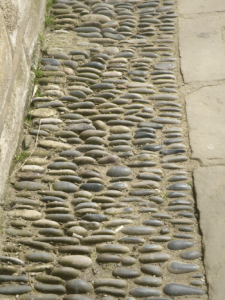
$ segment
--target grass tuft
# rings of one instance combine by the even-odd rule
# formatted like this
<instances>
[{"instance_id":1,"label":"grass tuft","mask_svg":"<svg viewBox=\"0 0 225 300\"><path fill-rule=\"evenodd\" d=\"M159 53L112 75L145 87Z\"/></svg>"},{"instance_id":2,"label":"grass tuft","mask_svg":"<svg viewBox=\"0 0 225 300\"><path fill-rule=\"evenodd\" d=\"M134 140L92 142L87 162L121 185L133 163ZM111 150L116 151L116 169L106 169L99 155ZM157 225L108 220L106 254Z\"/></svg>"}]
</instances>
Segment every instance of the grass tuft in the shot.
<instances>
[{"instance_id":1,"label":"grass tuft","mask_svg":"<svg viewBox=\"0 0 225 300\"><path fill-rule=\"evenodd\" d=\"M15 160L19 161L24 160L27 156L28 158L28 155L26 151L20 151L22 152L18 155L15 155Z\"/></svg>"},{"instance_id":2,"label":"grass tuft","mask_svg":"<svg viewBox=\"0 0 225 300\"><path fill-rule=\"evenodd\" d=\"M55 24L54 23L55 18L53 14L52 14L50 10L51 10L52 7L54 2L52 1L54 0L48 0L47 3L46 7L45 22L45 27L51 26Z\"/></svg>"}]
</instances>

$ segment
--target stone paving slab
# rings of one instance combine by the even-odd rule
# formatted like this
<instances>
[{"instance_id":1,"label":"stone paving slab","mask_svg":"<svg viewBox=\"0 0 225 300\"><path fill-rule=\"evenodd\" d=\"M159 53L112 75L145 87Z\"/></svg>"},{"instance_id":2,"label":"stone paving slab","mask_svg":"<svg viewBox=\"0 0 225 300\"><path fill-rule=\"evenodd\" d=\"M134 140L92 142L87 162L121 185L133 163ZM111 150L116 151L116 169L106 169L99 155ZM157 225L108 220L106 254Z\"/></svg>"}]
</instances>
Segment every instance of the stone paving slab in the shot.
<instances>
[{"instance_id":1,"label":"stone paving slab","mask_svg":"<svg viewBox=\"0 0 225 300\"><path fill-rule=\"evenodd\" d=\"M225 92L225 85L218 86L204 87L190 94L186 97L186 103L187 115L190 132L190 140L192 151L192 158L200 161L203 166L210 166L218 164L225 164L225 142L224 144L225 134L224 130L225 126L225 121L224 117L225 113L225 100L224 96Z\"/></svg>"},{"instance_id":2,"label":"stone paving slab","mask_svg":"<svg viewBox=\"0 0 225 300\"><path fill-rule=\"evenodd\" d=\"M225 167L221 166L213 166L215 167L199 168L194 171L195 186L197 197L197 203L200 214L200 226L203 236L204 260L206 271L206 276L209 288L209 300L219 300L224 299L225 289L224 283L225 265L225 257L224 253L225 241L224 237L225 235L225 217L224 219L225 203L224 199L225 189L224 181L225 175Z\"/></svg>"},{"instance_id":3,"label":"stone paving slab","mask_svg":"<svg viewBox=\"0 0 225 300\"><path fill-rule=\"evenodd\" d=\"M225 70L224 66L225 60L225 47L222 40L222 31L220 23L220 18L217 16L207 16L199 18L189 19L179 18L179 40L181 60L181 68L184 78L185 83L188 83L198 81L202 81L225 80Z\"/></svg>"},{"instance_id":4,"label":"stone paving slab","mask_svg":"<svg viewBox=\"0 0 225 300\"><path fill-rule=\"evenodd\" d=\"M202 0L192 1L186 0L182 0L178 2L178 7L179 13L184 14L194 14L199 13L216 12L225 11L225 2L222 0Z\"/></svg>"}]
</instances>

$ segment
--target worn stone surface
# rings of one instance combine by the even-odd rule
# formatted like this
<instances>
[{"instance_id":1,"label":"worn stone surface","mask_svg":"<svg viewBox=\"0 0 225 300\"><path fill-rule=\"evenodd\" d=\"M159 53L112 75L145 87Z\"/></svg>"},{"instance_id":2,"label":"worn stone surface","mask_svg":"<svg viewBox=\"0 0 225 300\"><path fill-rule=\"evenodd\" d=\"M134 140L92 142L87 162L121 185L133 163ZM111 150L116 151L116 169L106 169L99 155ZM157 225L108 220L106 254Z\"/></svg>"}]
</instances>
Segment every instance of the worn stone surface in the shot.
<instances>
[{"instance_id":1,"label":"worn stone surface","mask_svg":"<svg viewBox=\"0 0 225 300\"><path fill-rule=\"evenodd\" d=\"M225 147L223 141L225 134L223 128L225 124L224 117L225 110L224 109L224 101L225 85L218 85L220 86L204 87L190 94L186 97L187 116L190 130L190 139L192 150L192 158L200 161L202 166L225 165Z\"/></svg>"},{"instance_id":2,"label":"worn stone surface","mask_svg":"<svg viewBox=\"0 0 225 300\"><path fill-rule=\"evenodd\" d=\"M181 0L183 1L178 1L178 5L179 13L184 14L198 14L216 12L224 12L225 10L225 4L223 1L219 0L198 0L191 2L187 0Z\"/></svg>"},{"instance_id":3,"label":"worn stone surface","mask_svg":"<svg viewBox=\"0 0 225 300\"><path fill-rule=\"evenodd\" d=\"M223 285L223 281L225 272L225 267L221 262L224 258L224 241L222 237L224 236L223 214L224 208L224 203L223 199L225 190L223 182L225 174L225 167L221 166L214 166L216 167L199 168L194 171L194 180L197 197L197 203L200 214L200 226L203 236L204 258L204 264L205 264L207 280L209 285L209 294L210 300L219 300L224 294L225 289ZM209 222L209 220L213 220L213 222Z\"/></svg>"},{"instance_id":4,"label":"worn stone surface","mask_svg":"<svg viewBox=\"0 0 225 300\"><path fill-rule=\"evenodd\" d=\"M188 19L179 18L179 40L181 60L181 68L184 78L185 83L200 81L225 80L225 71L222 64L225 62L225 55L222 37L222 29L220 24L220 20L218 16L202 16L204 17Z\"/></svg>"}]
</instances>

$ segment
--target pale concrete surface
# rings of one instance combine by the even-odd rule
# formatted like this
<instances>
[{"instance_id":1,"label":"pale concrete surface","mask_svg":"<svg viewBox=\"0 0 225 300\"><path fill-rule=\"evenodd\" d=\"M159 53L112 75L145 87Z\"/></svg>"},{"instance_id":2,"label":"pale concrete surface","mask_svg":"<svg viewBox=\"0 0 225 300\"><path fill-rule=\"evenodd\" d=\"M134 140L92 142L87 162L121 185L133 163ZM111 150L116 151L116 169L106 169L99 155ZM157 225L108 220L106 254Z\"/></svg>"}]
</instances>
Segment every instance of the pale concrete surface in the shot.
<instances>
[{"instance_id":1,"label":"pale concrete surface","mask_svg":"<svg viewBox=\"0 0 225 300\"><path fill-rule=\"evenodd\" d=\"M209 300L220 300L224 299L225 289L224 283L225 275L225 256L224 252L225 240L225 215L224 217L225 205L224 197L225 191L225 102L225 66L224 22L225 18L225 0L178 0L178 9L180 16L179 21L179 44L181 60L181 69L184 81L184 88L186 96L186 106L189 129L190 144L192 152L192 158L198 160L202 167L194 170L194 184L196 192L196 201L199 212L201 232L202 232L204 253L204 263L209 291Z\"/></svg>"},{"instance_id":2,"label":"pale concrete surface","mask_svg":"<svg viewBox=\"0 0 225 300\"><path fill-rule=\"evenodd\" d=\"M189 134L192 153L192 158L199 160L202 166L225 165L225 96L225 85L204 87L191 94L186 97L186 103L187 117L190 131Z\"/></svg>"},{"instance_id":3,"label":"pale concrete surface","mask_svg":"<svg viewBox=\"0 0 225 300\"><path fill-rule=\"evenodd\" d=\"M210 12L216 12L225 11L225 1L223 0L182 0L178 1L178 9L180 14L194 14Z\"/></svg>"},{"instance_id":4,"label":"pale concrete surface","mask_svg":"<svg viewBox=\"0 0 225 300\"><path fill-rule=\"evenodd\" d=\"M225 289L224 281L225 275L225 223L225 219L224 215L225 207L224 194L225 196L225 167L221 166L214 166L216 167L200 168L194 171L195 186L197 197L197 205L200 212L200 226L203 236L204 260L206 272L206 276L209 288L209 300L220 300L224 299Z\"/></svg>"},{"instance_id":5,"label":"pale concrete surface","mask_svg":"<svg viewBox=\"0 0 225 300\"><path fill-rule=\"evenodd\" d=\"M38 34L42 32L44 21L46 4L46 0L35 1L25 0L2 0L0 3L0 63L1 67L0 80L0 167L1 171L0 176L0 201L3 201L5 192L7 188L6 184L11 163L17 147L24 116L24 112L28 99L28 95L31 91L30 80L30 70L32 65L34 52L38 38Z\"/></svg>"},{"instance_id":6,"label":"pale concrete surface","mask_svg":"<svg viewBox=\"0 0 225 300\"><path fill-rule=\"evenodd\" d=\"M181 61L181 68L184 78L185 83L188 83L198 81L202 81L225 80L225 46L222 39L222 30L219 16L203 16L205 17L187 19L179 18L179 42Z\"/></svg>"}]
</instances>

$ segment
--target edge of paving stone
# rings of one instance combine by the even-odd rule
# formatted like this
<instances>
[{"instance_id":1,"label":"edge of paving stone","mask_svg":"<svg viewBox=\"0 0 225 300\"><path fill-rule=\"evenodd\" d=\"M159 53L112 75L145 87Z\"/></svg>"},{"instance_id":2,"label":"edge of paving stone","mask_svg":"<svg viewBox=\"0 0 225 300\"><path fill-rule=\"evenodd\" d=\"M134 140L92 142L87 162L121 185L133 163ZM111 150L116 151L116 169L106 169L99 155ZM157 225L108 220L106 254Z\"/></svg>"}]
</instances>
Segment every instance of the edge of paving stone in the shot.
<instances>
[{"instance_id":1,"label":"edge of paving stone","mask_svg":"<svg viewBox=\"0 0 225 300\"><path fill-rule=\"evenodd\" d=\"M218 80L207 82L201 81L189 82L185 82L185 80L182 68L182 60L180 44L179 20L179 19L184 17L193 18L203 17L206 13L187 14L187 16L179 11L179 3L183 0L178 0L177 7L178 18L177 22L178 30L178 49L179 61L178 59L179 67L179 73L180 77L178 82L180 95L184 100L185 110L187 123L188 133L188 137L190 148L190 160L192 164L192 168L191 173L192 171L193 187L193 194L195 202L195 207L198 217L197 216L198 226L199 232L202 238L201 241L202 257L203 265L205 269L205 283L207 287L207 300L211 300L209 292L210 287L209 282L207 277L207 273L205 261L205 247L203 233L200 221L201 217L201 213L200 206L198 200L196 181L195 177L197 173L200 169L210 167L208 166L201 166L201 161L198 159L192 157L193 152L191 143L190 134L190 128L188 119L187 114L187 97L191 94L206 86L212 86L220 84Z\"/></svg>"}]
</instances>

